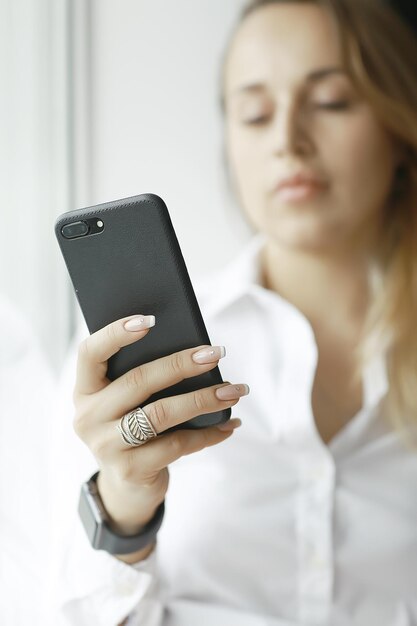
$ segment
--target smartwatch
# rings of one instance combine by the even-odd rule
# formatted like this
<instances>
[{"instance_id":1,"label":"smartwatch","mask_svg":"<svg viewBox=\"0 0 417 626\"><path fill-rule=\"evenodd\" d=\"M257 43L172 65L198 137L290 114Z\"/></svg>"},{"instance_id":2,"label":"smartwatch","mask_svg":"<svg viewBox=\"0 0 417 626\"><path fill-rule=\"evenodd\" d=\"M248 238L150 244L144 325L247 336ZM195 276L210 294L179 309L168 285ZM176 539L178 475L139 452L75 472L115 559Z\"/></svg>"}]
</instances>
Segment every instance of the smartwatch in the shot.
<instances>
[{"instance_id":1,"label":"smartwatch","mask_svg":"<svg viewBox=\"0 0 417 626\"><path fill-rule=\"evenodd\" d=\"M130 536L121 535L112 530L108 514L104 506L98 491L97 483L98 471L81 487L78 508L78 512L92 547L97 550L103 550L115 555L132 553L142 549L153 543L163 520L165 509L165 500L159 505L153 517L138 534Z\"/></svg>"}]
</instances>

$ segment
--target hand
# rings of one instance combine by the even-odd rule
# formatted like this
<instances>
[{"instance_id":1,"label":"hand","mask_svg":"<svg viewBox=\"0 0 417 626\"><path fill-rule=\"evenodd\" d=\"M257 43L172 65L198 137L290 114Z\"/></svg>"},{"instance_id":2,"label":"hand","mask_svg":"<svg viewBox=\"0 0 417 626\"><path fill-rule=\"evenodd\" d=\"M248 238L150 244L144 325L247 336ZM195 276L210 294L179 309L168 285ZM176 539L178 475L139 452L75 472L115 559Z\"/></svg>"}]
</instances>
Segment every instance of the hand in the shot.
<instances>
[{"instance_id":1,"label":"hand","mask_svg":"<svg viewBox=\"0 0 417 626\"><path fill-rule=\"evenodd\" d=\"M240 420L231 420L225 424L197 430L179 430L164 434L167 429L187 421L198 415L222 410L233 406L250 391L247 385L221 384L177 396L167 397L146 405L146 400L154 393L190 377L206 372L216 367L224 352L220 347L205 346L184 350L137 367L110 383L106 376L108 359L123 347L141 339L149 332L154 323L154 316L134 316L116 321L88 337L79 347L76 385L74 391L75 414L74 430L90 449L97 460L100 470L98 486L103 503L113 522L115 530L126 535L137 533L152 517L158 505L164 500L169 481L168 465L181 457L220 443L230 437L234 429L240 425ZM159 436L138 447L129 447L123 441L117 427L121 417L138 406L143 409Z\"/></svg>"}]
</instances>

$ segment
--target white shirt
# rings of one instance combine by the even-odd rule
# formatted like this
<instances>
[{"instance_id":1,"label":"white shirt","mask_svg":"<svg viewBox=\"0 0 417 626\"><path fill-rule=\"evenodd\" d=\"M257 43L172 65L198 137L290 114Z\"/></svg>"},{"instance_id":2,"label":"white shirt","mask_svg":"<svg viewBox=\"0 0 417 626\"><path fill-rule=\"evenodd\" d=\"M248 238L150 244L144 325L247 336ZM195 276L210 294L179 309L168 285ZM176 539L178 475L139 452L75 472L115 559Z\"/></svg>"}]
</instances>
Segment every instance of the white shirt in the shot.
<instances>
[{"instance_id":1,"label":"white shirt","mask_svg":"<svg viewBox=\"0 0 417 626\"><path fill-rule=\"evenodd\" d=\"M53 397L53 383L51 373L33 335L33 331L17 310L4 298L0 296L0 502L0 626L44 626L45 620L43 601L46 572L46 557L48 550L47 517L47 492L48 470L46 453L49 447L51 402Z\"/></svg>"},{"instance_id":2,"label":"white shirt","mask_svg":"<svg viewBox=\"0 0 417 626\"><path fill-rule=\"evenodd\" d=\"M56 593L61 624L115 626L130 613L129 626L280 626L307 625L346 626L417 626L417 453L407 448L381 415L380 404L388 388L384 362L378 359L365 370L363 407L326 446L318 434L311 407L311 393L317 360L317 345L309 322L293 305L259 285L257 259L263 240L258 236L225 271L208 281L198 295L212 344L226 345L227 355L219 364L224 380L249 383L251 391L233 410L244 424L225 443L182 458L170 466L170 485L166 499L166 513L154 553L146 560L131 568L103 551L92 551L75 514L65 542ZM97 468L88 450L82 460L79 450L71 465L72 480L68 482L74 509L80 483Z\"/></svg>"}]
</instances>

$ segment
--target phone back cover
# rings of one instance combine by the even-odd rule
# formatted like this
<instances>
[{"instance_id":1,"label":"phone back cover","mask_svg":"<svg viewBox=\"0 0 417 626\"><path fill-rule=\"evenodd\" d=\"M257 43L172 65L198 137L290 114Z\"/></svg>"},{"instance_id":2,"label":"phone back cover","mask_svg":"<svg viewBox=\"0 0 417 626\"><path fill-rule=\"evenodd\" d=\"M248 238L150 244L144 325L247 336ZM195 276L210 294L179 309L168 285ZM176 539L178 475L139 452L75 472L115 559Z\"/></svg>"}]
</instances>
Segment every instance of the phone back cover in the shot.
<instances>
[{"instance_id":1,"label":"phone back cover","mask_svg":"<svg viewBox=\"0 0 417 626\"><path fill-rule=\"evenodd\" d=\"M57 221L54 229L90 334L116 320L133 314L156 315L156 324L144 339L121 349L109 362L108 376L111 380L139 365L181 350L210 342L166 205L161 198L150 193L62 214ZM152 396L146 402L191 391L223 382L218 367L209 372L183 381ZM105 227L101 233L72 239L63 238L61 231L63 226L72 221L96 218L103 221ZM175 428L200 428L226 421L230 416L230 408L223 411L199 416Z\"/></svg>"}]
</instances>

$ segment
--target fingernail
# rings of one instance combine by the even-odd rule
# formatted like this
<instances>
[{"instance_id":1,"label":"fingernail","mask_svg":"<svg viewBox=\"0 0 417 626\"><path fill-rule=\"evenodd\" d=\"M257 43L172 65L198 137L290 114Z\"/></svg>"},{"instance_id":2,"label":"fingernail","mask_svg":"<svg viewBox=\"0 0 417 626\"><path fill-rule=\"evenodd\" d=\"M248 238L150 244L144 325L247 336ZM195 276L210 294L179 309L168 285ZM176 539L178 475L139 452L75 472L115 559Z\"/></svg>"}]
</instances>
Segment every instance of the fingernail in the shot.
<instances>
[{"instance_id":1,"label":"fingernail","mask_svg":"<svg viewBox=\"0 0 417 626\"><path fill-rule=\"evenodd\" d=\"M151 315L146 316L137 316L133 317L124 323L125 330L130 331L137 331L153 327L155 324L155 316Z\"/></svg>"},{"instance_id":2,"label":"fingernail","mask_svg":"<svg viewBox=\"0 0 417 626\"><path fill-rule=\"evenodd\" d=\"M242 424L241 420L237 418L234 418L230 420L217 426L218 429L224 432L228 432L240 427Z\"/></svg>"},{"instance_id":3,"label":"fingernail","mask_svg":"<svg viewBox=\"0 0 417 626\"><path fill-rule=\"evenodd\" d=\"M244 384L240 384L238 385L229 385L218 388L215 393L218 399L225 400L230 400L237 399L243 396L248 395L250 390L248 385Z\"/></svg>"},{"instance_id":4,"label":"fingernail","mask_svg":"<svg viewBox=\"0 0 417 626\"><path fill-rule=\"evenodd\" d=\"M224 357L226 353L224 346L209 346L211 347L204 348L192 354L192 359L197 363L202 364L215 362Z\"/></svg>"}]
</instances>

